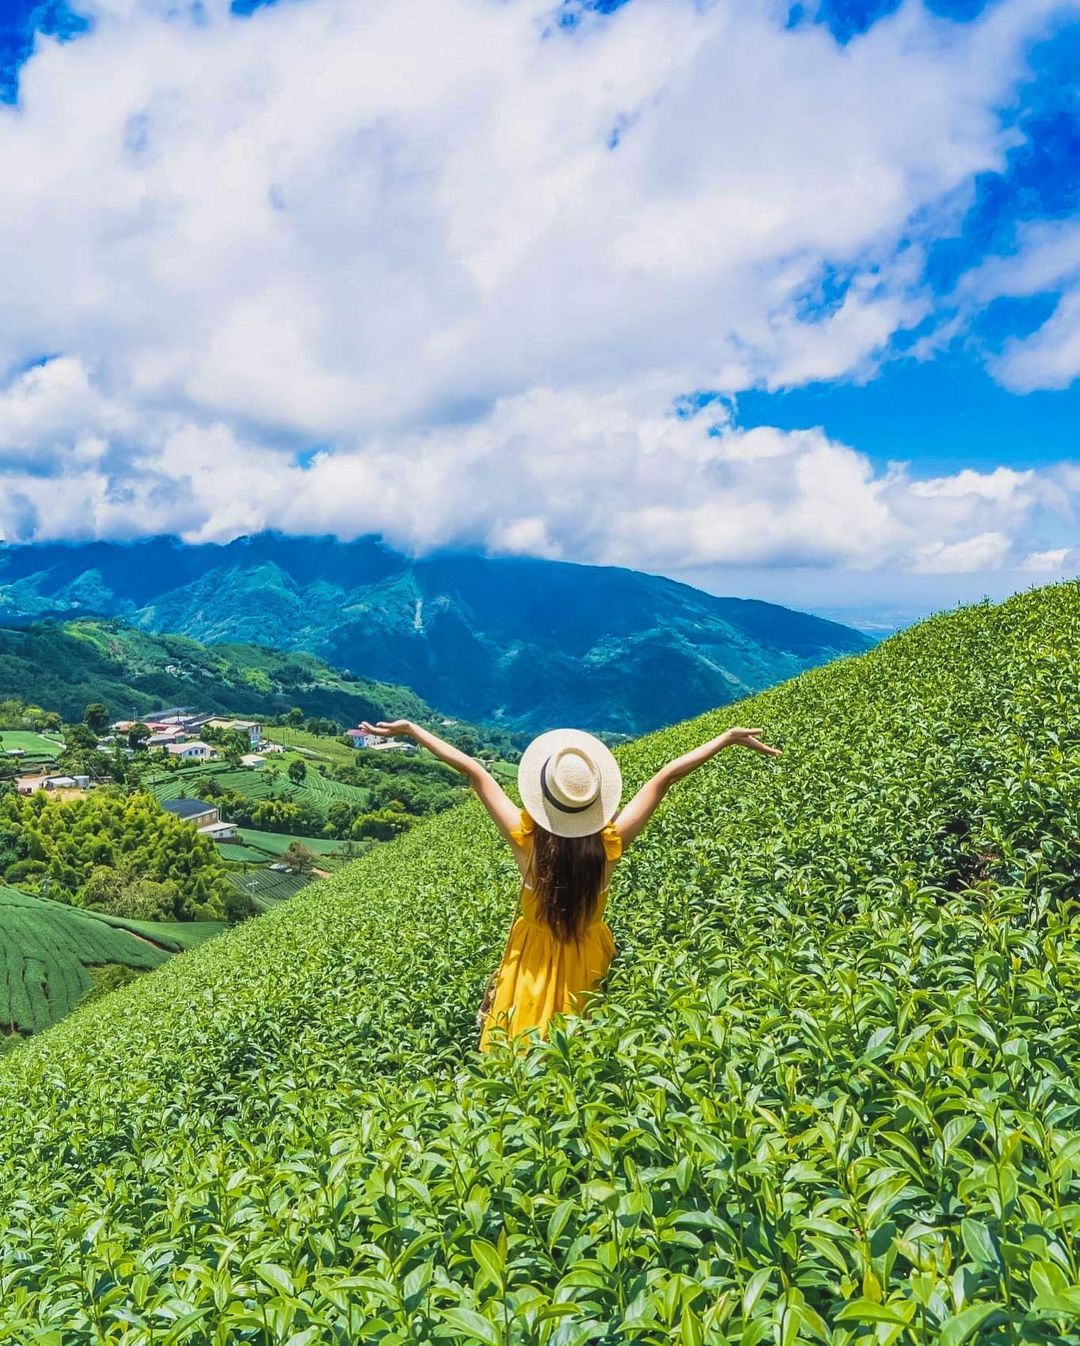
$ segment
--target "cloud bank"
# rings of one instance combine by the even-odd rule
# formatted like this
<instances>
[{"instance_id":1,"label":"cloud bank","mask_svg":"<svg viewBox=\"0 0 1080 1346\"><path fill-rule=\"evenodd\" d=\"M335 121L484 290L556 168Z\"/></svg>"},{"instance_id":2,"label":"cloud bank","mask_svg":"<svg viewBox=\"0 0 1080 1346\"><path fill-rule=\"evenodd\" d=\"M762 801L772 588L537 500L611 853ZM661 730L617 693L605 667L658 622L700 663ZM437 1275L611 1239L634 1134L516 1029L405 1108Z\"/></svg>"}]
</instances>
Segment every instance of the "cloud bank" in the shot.
<instances>
[{"instance_id":1,"label":"cloud bank","mask_svg":"<svg viewBox=\"0 0 1080 1346\"><path fill-rule=\"evenodd\" d=\"M123 538L175 530L191 541L218 541L272 527L295 533L330 532L347 539L375 531L414 553L463 542L492 551L625 565L676 574L703 567L783 565L962 573L1008 565L1044 571L1067 554L1038 548L1038 528L1050 517L1070 525L1080 480L1076 469L967 471L932 479L914 479L903 463L877 472L865 455L814 430L740 429L726 401L716 400L694 414L662 403L654 382L608 391L541 388L499 399L486 416L462 425L368 437L362 447L323 449L298 462L290 450L241 436L223 421L200 425L170 412L138 415L98 392L78 361L65 357L26 372L0 397L0 441L35 446L29 462L8 461L0 530L8 538Z\"/></svg>"},{"instance_id":2,"label":"cloud bank","mask_svg":"<svg viewBox=\"0 0 1080 1346\"><path fill-rule=\"evenodd\" d=\"M1027 51L1063 10L1050 0L1009 0L973 24L951 25L911 2L844 48L821 27L785 28L773 2L635 0L610 17L587 12L566 32L549 4L456 0L280 3L239 21L217 0L195 21L162 1L98 0L93 34L63 45L44 39L22 72L18 107L0 110L0 312L0 536L7 539L178 534L219 540L266 526L353 536L373 530L414 551L448 542L679 572L714 565L901 567L927 574L1050 563L1073 519L1077 474L1066 466L917 480L903 463L881 467L820 431L741 430L731 412L741 389L871 376L893 337L933 314L922 266L927 243L961 219L977 173L1000 170L1015 137L996 113L1025 75ZM1010 387L1057 387L1076 372L1076 299L1067 295L1045 327L1003 353L997 373ZM965 283L970 304L1025 287L1045 271L1076 277L1073 236L1045 235ZM726 393L696 416L672 414L673 399L696 387Z\"/></svg>"}]
</instances>

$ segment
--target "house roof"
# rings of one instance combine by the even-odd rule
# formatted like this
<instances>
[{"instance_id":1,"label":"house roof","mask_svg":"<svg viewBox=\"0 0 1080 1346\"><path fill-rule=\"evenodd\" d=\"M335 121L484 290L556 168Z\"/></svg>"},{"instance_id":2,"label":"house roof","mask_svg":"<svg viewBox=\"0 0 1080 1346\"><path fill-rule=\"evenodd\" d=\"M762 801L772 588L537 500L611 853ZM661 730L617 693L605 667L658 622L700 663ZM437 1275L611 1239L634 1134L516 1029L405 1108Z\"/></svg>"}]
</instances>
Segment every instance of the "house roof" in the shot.
<instances>
[{"instance_id":1,"label":"house roof","mask_svg":"<svg viewBox=\"0 0 1080 1346\"><path fill-rule=\"evenodd\" d=\"M216 810L216 805L195 799L185 798L162 801L162 808L171 813L183 819L188 819Z\"/></svg>"},{"instance_id":2,"label":"house roof","mask_svg":"<svg viewBox=\"0 0 1080 1346\"><path fill-rule=\"evenodd\" d=\"M167 752L179 755L194 749L196 750L201 749L210 750L210 745L200 740L194 740L185 742L169 743L163 744Z\"/></svg>"}]
</instances>

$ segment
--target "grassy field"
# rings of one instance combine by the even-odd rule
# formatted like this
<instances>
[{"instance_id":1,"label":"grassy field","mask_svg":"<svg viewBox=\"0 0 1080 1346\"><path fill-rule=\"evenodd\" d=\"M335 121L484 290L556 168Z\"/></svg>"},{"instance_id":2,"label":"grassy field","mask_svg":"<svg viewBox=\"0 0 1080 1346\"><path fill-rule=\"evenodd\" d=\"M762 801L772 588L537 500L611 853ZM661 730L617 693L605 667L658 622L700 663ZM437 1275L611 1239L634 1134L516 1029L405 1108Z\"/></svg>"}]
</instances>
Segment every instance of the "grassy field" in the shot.
<instances>
[{"instance_id":1,"label":"grassy field","mask_svg":"<svg viewBox=\"0 0 1080 1346\"><path fill-rule=\"evenodd\" d=\"M332 839L308 837L296 837L285 834L267 832L245 827L240 830L244 843L276 857L284 853L292 843L299 842L317 855L323 857L339 856L347 843Z\"/></svg>"},{"instance_id":2,"label":"grassy field","mask_svg":"<svg viewBox=\"0 0 1080 1346\"><path fill-rule=\"evenodd\" d=\"M138 969L152 969L167 961L172 951L190 947L224 928L219 923L201 923L186 927L177 923L126 922L77 909L0 885L0 1034L39 1032L70 1012L78 998L92 986L87 968L105 963L119 963Z\"/></svg>"},{"instance_id":3,"label":"grassy field","mask_svg":"<svg viewBox=\"0 0 1080 1346\"><path fill-rule=\"evenodd\" d=\"M549 1041L479 1056L473 1014L515 905L516 867L476 800L436 817L329 878L25 1043L0 1065L0 1206L9 1211L0 1257L8 1340L182 1346L483 1343L487 1346L736 1346L1063 1346L1080 1340L1080 746L1080 584L936 617L870 651L619 749L628 793L670 758L735 723L763 724L783 758L728 752L677 786L616 871L609 910L619 954L592 1015L553 1026Z\"/></svg>"},{"instance_id":4,"label":"grassy field","mask_svg":"<svg viewBox=\"0 0 1080 1346\"><path fill-rule=\"evenodd\" d=\"M311 734L303 729L275 725L265 728L264 736L270 740L281 744L288 749L293 749L305 756L315 756L343 767L354 765L356 758L356 749L340 743L335 739Z\"/></svg>"},{"instance_id":5,"label":"grassy field","mask_svg":"<svg viewBox=\"0 0 1080 1346\"><path fill-rule=\"evenodd\" d=\"M0 754L13 749L18 749L31 756L52 760L63 751L65 746L62 739L49 737L32 731L0 729Z\"/></svg>"}]
</instances>

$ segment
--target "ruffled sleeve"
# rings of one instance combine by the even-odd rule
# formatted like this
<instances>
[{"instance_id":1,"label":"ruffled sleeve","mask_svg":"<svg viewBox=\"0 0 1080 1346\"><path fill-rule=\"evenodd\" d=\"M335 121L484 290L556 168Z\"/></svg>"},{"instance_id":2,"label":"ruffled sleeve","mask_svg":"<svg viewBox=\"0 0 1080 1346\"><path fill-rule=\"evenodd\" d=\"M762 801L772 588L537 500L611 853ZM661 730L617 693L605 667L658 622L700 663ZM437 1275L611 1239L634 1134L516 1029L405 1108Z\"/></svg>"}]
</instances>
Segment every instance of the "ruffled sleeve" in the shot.
<instances>
[{"instance_id":1,"label":"ruffled sleeve","mask_svg":"<svg viewBox=\"0 0 1080 1346\"><path fill-rule=\"evenodd\" d=\"M617 861L622 855L622 840L615 823L611 822L602 829L602 842L605 855L608 861Z\"/></svg>"},{"instance_id":2,"label":"ruffled sleeve","mask_svg":"<svg viewBox=\"0 0 1080 1346\"><path fill-rule=\"evenodd\" d=\"M526 849L529 845L534 828L533 820L526 810L522 808L520 812L519 823L517 827L511 829L509 834L512 841L522 849Z\"/></svg>"}]
</instances>

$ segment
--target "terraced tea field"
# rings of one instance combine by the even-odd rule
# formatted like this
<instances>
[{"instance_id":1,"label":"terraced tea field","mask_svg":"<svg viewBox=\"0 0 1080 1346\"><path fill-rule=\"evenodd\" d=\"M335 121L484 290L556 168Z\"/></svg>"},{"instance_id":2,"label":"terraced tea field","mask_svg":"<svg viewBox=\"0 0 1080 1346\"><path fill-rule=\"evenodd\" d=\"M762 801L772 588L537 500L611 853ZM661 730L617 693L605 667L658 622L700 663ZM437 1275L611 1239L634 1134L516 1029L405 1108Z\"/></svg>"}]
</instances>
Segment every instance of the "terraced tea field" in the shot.
<instances>
[{"instance_id":1,"label":"terraced tea field","mask_svg":"<svg viewBox=\"0 0 1080 1346\"><path fill-rule=\"evenodd\" d=\"M91 987L88 967L115 962L134 968L151 970L169 960L172 952L191 946L224 928L218 923L201 923L197 929L163 923L122 922L0 885L0 1033L37 1033L70 1013L79 997Z\"/></svg>"},{"instance_id":2,"label":"terraced tea field","mask_svg":"<svg viewBox=\"0 0 1080 1346\"><path fill-rule=\"evenodd\" d=\"M305 798L325 812L332 803L340 801L355 805L361 808L368 807L370 800L370 791L329 777L324 777L317 772L309 770L303 782L295 788L297 798Z\"/></svg>"},{"instance_id":3,"label":"terraced tea field","mask_svg":"<svg viewBox=\"0 0 1080 1346\"><path fill-rule=\"evenodd\" d=\"M265 730L265 735L270 741L279 743L284 747L298 752L307 757L321 758L343 767L351 765L356 759L356 750L331 738L312 734L303 729L275 725Z\"/></svg>"},{"instance_id":4,"label":"terraced tea field","mask_svg":"<svg viewBox=\"0 0 1080 1346\"><path fill-rule=\"evenodd\" d=\"M227 764L211 762L198 767L146 776L142 783L142 788L160 802L185 797L198 797L197 783L199 779L211 777L218 779L231 770Z\"/></svg>"},{"instance_id":5,"label":"terraced tea field","mask_svg":"<svg viewBox=\"0 0 1080 1346\"><path fill-rule=\"evenodd\" d=\"M182 797L199 797L198 781L210 777L224 789L230 789L249 799L276 798L309 802L324 813L331 803L340 800L366 807L370 798L369 791L322 776L312 767L303 782L297 785L278 767L246 768L231 768L225 763L210 763L206 765L148 778L146 788L161 802Z\"/></svg>"},{"instance_id":6,"label":"terraced tea field","mask_svg":"<svg viewBox=\"0 0 1080 1346\"><path fill-rule=\"evenodd\" d=\"M260 911L265 911L276 905L289 900L315 880L308 876L264 869L231 875L230 880L238 890L249 895Z\"/></svg>"}]
</instances>

